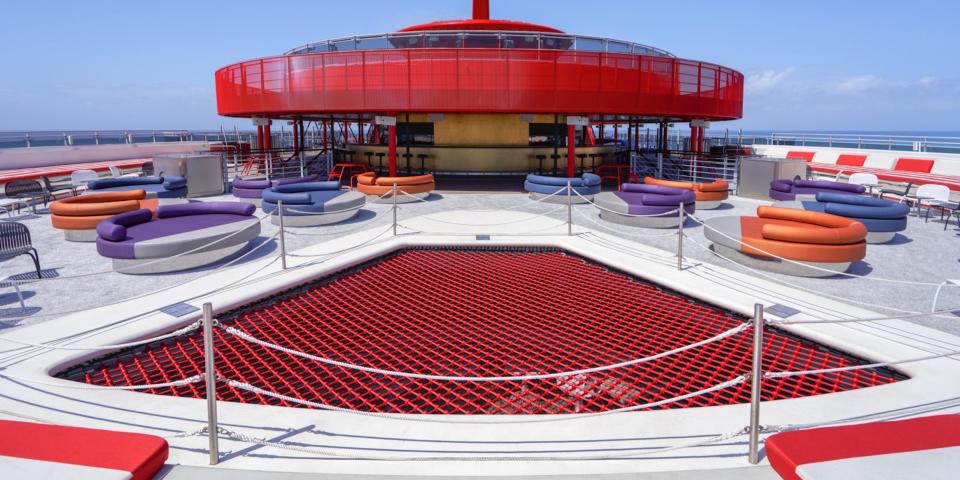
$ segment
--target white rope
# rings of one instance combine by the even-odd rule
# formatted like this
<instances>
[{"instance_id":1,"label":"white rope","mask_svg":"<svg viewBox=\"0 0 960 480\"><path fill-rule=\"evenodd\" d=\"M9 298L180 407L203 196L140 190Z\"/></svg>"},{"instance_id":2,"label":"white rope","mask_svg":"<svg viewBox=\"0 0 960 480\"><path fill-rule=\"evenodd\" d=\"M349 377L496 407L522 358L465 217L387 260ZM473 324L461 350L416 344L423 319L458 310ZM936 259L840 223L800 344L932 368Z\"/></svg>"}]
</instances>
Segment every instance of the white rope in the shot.
<instances>
[{"instance_id":1,"label":"white rope","mask_svg":"<svg viewBox=\"0 0 960 480\"><path fill-rule=\"evenodd\" d=\"M309 233L299 232L290 229L299 227L285 227L285 234L302 237L326 237L340 235L344 235L367 229L371 227L370 223L383 218L381 217L375 216L367 220L360 222L355 228L319 233Z\"/></svg>"},{"instance_id":2,"label":"white rope","mask_svg":"<svg viewBox=\"0 0 960 480\"><path fill-rule=\"evenodd\" d=\"M939 287L943 286L954 287L960 287L960 285L943 285L943 283L917 282L885 278L881 277L870 277L843 272L839 272L810 264L781 257L764 250L747 244L707 224L701 219L693 215L687 216L700 224L705 228L715 232L721 236L737 243L742 246L748 247L751 251L755 251L773 258L793 264L816 270L847 277L906 285Z\"/></svg>"},{"instance_id":3,"label":"white rope","mask_svg":"<svg viewBox=\"0 0 960 480\"><path fill-rule=\"evenodd\" d=\"M630 237L651 238L673 236L678 236L678 231L670 231L667 233L648 234L631 232L625 232L617 230L609 226L603 224L594 219L590 216L580 211L576 211L576 214L593 224L612 233L619 235L625 235Z\"/></svg>"},{"instance_id":4,"label":"white rope","mask_svg":"<svg viewBox=\"0 0 960 480\"><path fill-rule=\"evenodd\" d=\"M195 375L190 377L175 381L155 384L137 385L118 385L114 386L85 384L78 382L73 382L69 381L58 383L44 381L13 376L4 373L0 373L0 377L27 383L52 387L82 390L140 390L155 389L171 387L178 387L200 382L204 380L204 374Z\"/></svg>"},{"instance_id":5,"label":"white rope","mask_svg":"<svg viewBox=\"0 0 960 480\"><path fill-rule=\"evenodd\" d=\"M455 222L437 219L429 215L426 215L420 218L438 223L448 224L458 226L486 227L507 225L531 221L531 218L523 218L510 221L495 223L465 223ZM535 218L540 217L545 217L552 220L556 220L547 216L566 208L566 206L560 206L546 212L538 213L529 212L530 215Z\"/></svg>"},{"instance_id":6,"label":"white rope","mask_svg":"<svg viewBox=\"0 0 960 480\"><path fill-rule=\"evenodd\" d=\"M960 310L960 307L931 312L920 312L913 314L905 314L879 317L865 318L827 319L796 320L782 319L778 320L776 319L768 320L767 323L771 325L788 325L811 324L829 324L874 322L915 318L951 313Z\"/></svg>"},{"instance_id":7,"label":"white rope","mask_svg":"<svg viewBox=\"0 0 960 480\"><path fill-rule=\"evenodd\" d=\"M392 224L381 232L371 238L360 243L343 249L328 252L313 254L299 254L287 253L286 256L296 258L314 258L335 255L352 251L363 247L371 243L381 237L392 229Z\"/></svg>"},{"instance_id":8,"label":"white rope","mask_svg":"<svg viewBox=\"0 0 960 480\"><path fill-rule=\"evenodd\" d=\"M492 212L507 211L516 210L529 207L529 203L524 203L510 207L505 207L493 209L464 209L464 211L471 212L485 213ZM566 190L565 186L560 189L552 193L536 199L530 199L534 205L540 204Z\"/></svg>"},{"instance_id":9,"label":"white rope","mask_svg":"<svg viewBox=\"0 0 960 480\"><path fill-rule=\"evenodd\" d=\"M960 351L953 351L944 353L931 355L898 361L884 362L844 367L821 369L797 371L768 372L764 374L764 378L781 378L804 375L823 374L833 373L857 370L880 368L903 364L918 362L940 358L960 355Z\"/></svg>"},{"instance_id":10,"label":"white rope","mask_svg":"<svg viewBox=\"0 0 960 480\"><path fill-rule=\"evenodd\" d=\"M647 215L632 214L620 212L618 212L602 206L582 195L574 189L574 193L586 202L601 210L607 211L618 215L635 218L646 218L669 217L679 213L679 207L669 211L657 214Z\"/></svg>"},{"instance_id":11,"label":"white rope","mask_svg":"<svg viewBox=\"0 0 960 480\"><path fill-rule=\"evenodd\" d=\"M62 346L45 343L33 343L4 336L0 336L0 340L22 345L26 348L32 347L39 348L61 350L86 351L111 350L122 349L146 344L171 338L199 329L202 323L200 320L187 326L164 335L133 342L112 345L90 346Z\"/></svg>"},{"instance_id":12,"label":"white rope","mask_svg":"<svg viewBox=\"0 0 960 480\"><path fill-rule=\"evenodd\" d=\"M721 442L747 434L745 429L693 442L660 448L651 449L647 447L630 447L625 450L638 450L632 452L613 455L583 456L559 456L555 455L535 456L529 456L533 452L519 451L514 455L508 455L498 456L490 455L484 456L472 455L468 456L456 455L444 456L440 455L430 456L376 456L348 454L337 452L330 449L344 448L357 449L357 447L340 447L334 446L322 448L294 445L287 443L269 441L265 439L242 434L218 427L218 433L232 440L257 445L325 457L343 458L357 460L391 461L414 462L418 461L429 462L458 461L497 462L536 461L593 461L617 459L627 459L644 456L660 454L681 449L691 448ZM460 452L449 452L454 455Z\"/></svg>"},{"instance_id":13,"label":"white rope","mask_svg":"<svg viewBox=\"0 0 960 480\"><path fill-rule=\"evenodd\" d=\"M747 380L747 375L741 375L731 380L720 383L710 387L674 397L648 403L618 408L595 413L581 414L551 415L545 418L510 420L454 420L449 417L421 416L359 411L295 398L260 388L247 383L220 377L217 380L224 382L229 386L261 395L316 408L345 413L401 421L425 423L456 424L478 424L482 425L497 424L529 424L548 423L579 420L663 406L728 388L743 383Z\"/></svg>"},{"instance_id":14,"label":"white rope","mask_svg":"<svg viewBox=\"0 0 960 480\"><path fill-rule=\"evenodd\" d=\"M259 339L233 327L221 326L224 331L249 342L271 349L319 362L343 368L390 376L428 380L463 382L502 382L552 379L601 372L631 366L656 360L719 341L739 333L751 327L752 323L744 323L736 327L704 340L649 356L608 365L556 373L513 376L496 376L486 377L437 375L395 371L352 364L310 354L291 349Z\"/></svg>"}]
</instances>

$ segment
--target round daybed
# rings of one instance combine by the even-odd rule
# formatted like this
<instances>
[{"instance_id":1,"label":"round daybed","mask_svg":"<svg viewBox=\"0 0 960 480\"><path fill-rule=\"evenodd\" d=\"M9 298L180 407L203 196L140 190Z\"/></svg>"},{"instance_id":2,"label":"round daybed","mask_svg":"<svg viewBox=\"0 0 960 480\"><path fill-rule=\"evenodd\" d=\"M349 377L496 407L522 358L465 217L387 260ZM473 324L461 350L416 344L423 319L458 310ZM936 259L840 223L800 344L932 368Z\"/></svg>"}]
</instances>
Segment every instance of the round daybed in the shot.
<instances>
[{"instance_id":1,"label":"round daybed","mask_svg":"<svg viewBox=\"0 0 960 480\"><path fill-rule=\"evenodd\" d=\"M359 192L341 190L340 182L334 181L325 182L291 183L275 186L263 192L261 207L265 213L271 214L271 222L275 225L279 225L279 216L278 201L283 201L284 226L300 227L326 225L345 221L356 215L366 202L366 196Z\"/></svg>"},{"instance_id":2,"label":"round daybed","mask_svg":"<svg viewBox=\"0 0 960 480\"><path fill-rule=\"evenodd\" d=\"M719 254L748 266L794 276L825 277L846 271L852 263L863 259L866 254L866 241L867 230L862 223L840 216L817 212L775 207L762 206L757 209L757 217L739 216L716 217L705 221L705 236L713 242L713 248Z\"/></svg>"},{"instance_id":3,"label":"round daybed","mask_svg":"<svg viewBox=\"0 0 960 480\"><path fill-rule=\"evenodd\" d=\"M864 193L866 189L860 185L825 180L781 179L772 181L770 184L769 197L775 200L804 200L813 199L814 195L821 192L827 192L851 195L859 195Z\"/></svg>"},{"instance_id":4,"label":"round daybed","mask_svg":"<svg viewBox=\"0 0 960 480\"><path fill-rule=\"evenodd\" d=\"M316 182L319 178L319 175L308 175L310 176L291 178L284 178L275 180L255 179L251 179L247 180L239 178L234 179L232 183L232 195L240 201L251 203L259 207L261 203L262 193L273 186L300 183Z\"/></svg>"},{"instance_id":5,"label":"round daybed","mask_svg":"<svg viewBox=\"0 0 960 480\"><path fill-rule=\"evenodd\" d=\"M694 192L696 200L696 208L699 210L709 210L718 208L729 196L729 185L727 181L722 179L718 179L708 183L697 183L665 180L652 177L644 177L644 183L650 185L655 185L689 190Z\"/></svg>"},{"instance_id":6,"label":"round daybed","mask_svg":"<svg viewBox=\"0 0 960 480\"><path fill-rule=\"evenodd\" d=\"M236 202L197 202L177 205L162 205L157 208L155 220L151 211L145 209L122 213L101 221L97 226L97 250L101 256L113 259L113 266L119 273L136 274L163 273L190 269L210 264L225 259L246 249L250 241L260 234L260 222L254 215L256 208L251 204Z\"/></svg>"},{"instance_id":7,"label":"round daybed","mask_svg":"<svg viewBox=\"0 0 960 480\"><path fill-rule=\"evenodd\" d=\"M133 190L145 190L147 198L169 199L174 198L185 198L187 193L187 182L184 177L174 176L164 176L162 177L130 177L110 178L92 181L87 184L88 192L128 191Z\"/></svg>"},{"instance_id":8,"label":"round daybed","mask_svg":"<svg viewBox=\"0 0 960 480\"><path fill-rule=\"evenodd\" d=\"M570 202L576 204L585 203L593 199L594 195L599 194L601 189L601 177L591 173L585 173L580 177L554 177L531 174L527 175L523 188L530 194L530 198L534 200L541 200L548 203L568 203L566 188L569 181L574 193L570 193Z\"/></svg>"},{"instance_id":9,"label":"round daybed","mask_svg":"<svg viewBox=\"0 0 960 480\"><path fill-rule=\"evenodd\" d=\"M390 203L394 202L392 193L394 184L397 186L398 193L396 203L407 203L428 198L435 187L435 180L433 174L401 177L378 177L375 172L367 172L357 176L357 183L356 187L359 192L376 198L369 199L375 203Z\"/></svg>"},{"instance_id":10,"label":"round daybed","mask_svg":"<svg viewBox=\"0 0 960 480\"><path fill-rule=\"evenodd\" d=\"M905 230L907 226L907 216L910 209L909 205L871 197L822 192L815 195L815 200L778 201L774 203L775 207L791 208L809 211L821 212L853 219L863 224L869 230L866 239L867 243L876 244L889 242L895 237L896 233Z\"/></svg>"},{"instance_id":11,"label":"round daybed","mask_svg":"<svg viewBox=\"0 0 960 480\"><path fill-rule=\"evenodd\" d=\"M52 226L57 229L64 230L65 240L79 242L94 242L97 238L96 227L99 222L114 215L135 210L146 209L152 212L156 210L158 205L158 199L147 199L144 189L126 191L102 192L67 198L53 202L50 206Z\"/></svg>"},{"instance_id":12,"label":"round daybed","mask_svg":"<svg viewBox=\"0 0 960 480\"><path fill-rule=\"evenodd\" d=\"M594 201L599 211L600 218L609 221L625 225L650 228L672 228L678 226L679 207L682 203L685 214L694 214L696 209L695 195L693 191L683 189L652 185L627 183L622 185L620 191L599 193L594 197Z\"/></svg>"}]
</instances>

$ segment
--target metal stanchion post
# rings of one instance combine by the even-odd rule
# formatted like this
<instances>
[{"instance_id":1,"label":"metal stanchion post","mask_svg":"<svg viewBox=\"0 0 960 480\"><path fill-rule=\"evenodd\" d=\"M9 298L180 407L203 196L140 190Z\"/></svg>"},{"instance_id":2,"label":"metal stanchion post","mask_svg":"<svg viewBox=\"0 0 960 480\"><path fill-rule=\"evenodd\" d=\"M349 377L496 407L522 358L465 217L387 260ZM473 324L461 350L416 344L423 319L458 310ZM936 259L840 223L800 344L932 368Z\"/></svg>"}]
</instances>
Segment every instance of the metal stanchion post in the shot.
<instances>
[{"instance_id":1,"label":"metal stanchion post","mask_svg":"<svg viewBox=\"0 0 960 480\"><path fill-rule=\"evenodd\" d=\"M573 194L571 181L568 179L567 186L567 212L568 236L572 236L572 228L573 224L572 219L572 194Z\"/></svg>"},{"instance_id":2,"label":"metal stanchion post","mask_svg":"<svg viewBox=\"0 0 960 480\"><path fill-rule=\"evenodd\" d=\"M208 425L209 457L210 465L216 465L219 459L217 409L216 398L216 380L214 350L213 321L213 311L211 303L204 303L202 306L203 320L206 389Z\"/></svg>"},{"instance_id":3,"label":"metal stanchion post","mask_svg":"<svg viewBox=\"0 0 960 480\"><path fill-rule=\"evenodd\" d=\"M659 178L663 178L663 153L658 151L657 156L657 177Z\"/></svg>"},{"instance_id":4,"label":"metal stanchion post","mask_svg":"<svg viewBox=\"0 0 960 480\"><path fill-rule=\"evenodd\" d=\"M279 237L281 261L282 269L286 270L287 266L286 256L285 239L284 210L284 209L282 200L277 200L277 213L279 217Z\"/></svg>"},{"instance_id":5,"label":"metal stanchion post","mask_svg":"<svg viewBox=\"0 0 960 480\"><path fill-rule=\"evenodd\" d=\"M397 197L398 191L396 182L394 183L392 188L393 206L393 235L397 237L397 210L398 212Z\"/></svg>"},{"instance_id":6,"label":"metal stanchion post","mask_svg":"<svg viewBox=\"0 0 960 480\"><path fill-rule=\"evenodd\" d=\"M685 212L685 206L683 202L680 202L678 206L678 216L679 220L678 227L677 261L677 267L678 271L683 270L683 242L684 234Z\"/></svg>"},{"instance_id":7,"label":"metal stanchion post","mask_svg":"<svg viewBox=\"0 0 960 480\"><path fill-rule=\"evenodd\" d=\"M764 318L764 308L762 304L754 304L754 314L753 360L751 376L751 389L749 447L749 462L754 465L759 463L759 424L762 372L762 353Z\"/></svg>"}]
</instances>

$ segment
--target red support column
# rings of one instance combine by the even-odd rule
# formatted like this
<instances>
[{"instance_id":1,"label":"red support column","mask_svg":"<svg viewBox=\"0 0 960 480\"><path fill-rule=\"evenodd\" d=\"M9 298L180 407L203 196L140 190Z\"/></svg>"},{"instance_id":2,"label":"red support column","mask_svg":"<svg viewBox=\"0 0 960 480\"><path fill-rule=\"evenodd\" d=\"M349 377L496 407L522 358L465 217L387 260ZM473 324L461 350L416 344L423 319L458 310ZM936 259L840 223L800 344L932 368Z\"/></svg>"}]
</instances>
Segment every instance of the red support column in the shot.
<instances>
[{"instance_id":1,"label":"red support column","mask_svg":"<svg viewBox=\"0 0 960 480\"><path fill-rule=\"evenodd\" d=\"M366 142L365 136L364 133L364 122L360 121L359 123L358 121L358 136L359 134L358 143L361 144L365 144Z\"/></svg>"},{"instance_id":2,"label":"red support column","mask_svg":"<svg viewBox=\"0 0 960 480\"><path fill-rule=\"evenodd\" d=\"M257 125L257 150L263 150L264 148L264 129L262 125Z\"/></svg>"},{"instance_id":3,"label":"red support column","mask_svg":"<svg viewBox=\"0 0 960 480\"><path fill-rule=\"evenodd\" d=\"M691 124L690 135L690 151L697 154L698 140L698 127L692 126Z\"/></svg>"},{"instance_id":4,"label":"red support column","mask_svg":"<svg viewBox=\"0 0 960 480\"><path fill-rule=\"evenodd\" d=\"M489 0L474 0L473 5L473 19L482 20L487 20L490 18L489 7Z\"/></svg>"},{"instance_id":5,"label":"red support column","mask_svg":"<svg viewBox=\"0 0 960 480\"><path fill-rule=\"evenodd\" d=\"M397 127L391 124L388 128L389 173L391 177L397 176Z\"/></svg>"},{"instance_id":6,"label":"red support column","mask_svg":"<svg viewBox=\"0 0 960 480\"><path fill-rule=\"evenodd\" d=\"M264 149L268 150L272 149L271 126L272 125L268 124L263 127L264 137Z\"/></svg>"},{"instance_id":7,"label":"red support column","mask_svg":"<svg viewBox=\"0 0 960 480\"><path fill-rule=\"evenodd\" d=\"M567 177L570 178L574 177L575 173L575 152L576 130L576 125L567 125L567 148L568 152L567 159Z\"/></svg>"}]
</instances>

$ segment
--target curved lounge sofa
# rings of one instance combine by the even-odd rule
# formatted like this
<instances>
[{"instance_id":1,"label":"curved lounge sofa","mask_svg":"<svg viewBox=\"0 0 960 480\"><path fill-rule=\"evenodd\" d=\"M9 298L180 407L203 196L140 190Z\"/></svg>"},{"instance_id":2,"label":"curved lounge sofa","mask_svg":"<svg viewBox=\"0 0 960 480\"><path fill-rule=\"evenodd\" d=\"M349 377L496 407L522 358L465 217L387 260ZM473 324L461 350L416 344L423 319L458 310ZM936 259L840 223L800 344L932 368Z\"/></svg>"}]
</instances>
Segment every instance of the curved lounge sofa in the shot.
<instances>
[{"instance_id":1,"label":"curved lounge sofa","mask_svg":"<svg viewBox=\"0 0 960 480\"><path fill-rule=\"evenodd\" d=\"M342 190L339 181L327 181L326 182L290 183L275 186L263 192L261 207L265 213L271 214L271 222L275 225L279 225L279 213L278 202L283 201L284 225L296 227L326 225L345 221L356 215L366 202L366 196L359 192Z\"/></svg>"},{"instance_id":2,"label":"curved lounge sofa","mask_svg":"<svg viewBox=\"0 0 960 480\"><path fill-rule=\"evenodd\" d=\"M672 228L678 226L679 208L682 203L686 215L695 213L696 205L694 192L690 190L655 185L627 183L621 185L621 190L616 192L604 192L596 195L594 201L599 211L600 218L609 221L625 225L652 228Z\"/></svg>"},{"instance_id":3,"label":"curved lounge sofa","mask_svg":"<svg viewBox=\"0 0 960 480\"><path fill-rule=\"evenodd\" d=\"M851 195L858 195L863 194L866 190L864 186L846 183L822 180L809 180L797 179L791 180L785 179L773 180L770 184L769 197L775 200L803 200L812 199L817 193L828 192Z\"/></svg>"},{"instance_id":4,"label":"curved lounge sofa","mask_svg":"<svg viewBox=\"0 0 960 480\"><path fill-rule=\"evenodd\" d=\"M697 183L665 180L652 177L644 177L644 183L650 185L655 185L689 190L694 192L696 200L696 208L702 210L708 210L718 208L729 196L729 185L727 181L722 179L718 179L708 183Z\"/></svg>"},{"instance_id":5,"label":"curved lounge sofa","mask_svg":"<svg viewBox=\"0 0 960 480\"><path fill-rule=\"evenodd\" d=\"M130 177L110 178L92 181L87 184L88 192L126 191L133 190L144 190L148 198L170 199L175 198L185 198L187 194L187 182L184 177L174 176L163 176L161 177Z\"/></svg>"},{"instance_id":6,"label":"curved lounge sofa","mask_svg":"<svg viewBox=\"0 0 960 480\"><path fill-rule=\"evenodd\" d=\"M375 203L394 203L392 192L395 183L399 193L395 201L399 203L407 203L428 198L435 189L435 180L433 174L428 174L416 176L396 177L378 177L375 172L368 172L357 176L357 192L376 197L370 200Z\"/></svg>"},{"instance_id":7,"label":"curved lounge sofa","mask_svg":"<svg viewBox=\"0 0 960 480\"><path fill-rule=\"evenodd\" d=\"M548 203L568 203L566 188L569 181L574 192L570 199L570 203L585 203L593 199L594 195L599 194L601 190L601 177L591 173L585 173L580 177L556 177L528 174L524 184L525 191L529 192L531 200L541 200Z\"/></svg>"},{"instance_id":8,"label":"curved lounge sofa","mask_svg":"<svg viewBox=\"0 0 960 480\"><path fill-rule=\"evenodd\" d=\"M715 252L751 267L763 269L794 276L823 277L846 271L852 263L863 259L866 254L866 227L858 221L825 213L776 207L760 206L755 217L728 216L709 219L705 224L705 236L712 241Z\"/></svg>"},{"instance_id":9,"label":"curved lounge sofa","mask_svg":"<svg viewBox=\"0 0 960 480\"><path fill-rule=\"evenodd\" d=\"M101 221L97 226L97 250L102 256L113 259L113 266L119 273L142 274L172 272L204 266L224 259L245 250L260 233L260 222L254 215L257 208L250 204L238 202L197 202L177 205L162 205L157 208L155 220L151 211L144 209L123 213Z\"/></svg>"},{"instance_id":10,"label":"curved lounge sofa","mask_svg":"<svg viewBox=\"0 0 960 480\"><path fill-rule=\"evenodd\" d=\"M863 224L869 230L866 239L867 243L876 244L889 242L895 237L896 233L905 230L907 226L907 216L911 207L905 204L870 197L822 192L815 195L815 200L778 201L774 203L775 207L791 208L809 211L821 212L853 219Z\"/></svg>"},{"instance_id":11,"label":"curved lounge sofa","mask_svg":"<svg viewBox=\"0 0 960 480\"><path fill-rule=\"evenodd\" d=\"M304 177L284 178L275 180L255 179L251 179L247 180L239 178L235 178L232 183L232 195L239 200L251 203L259 207L261 203L262 193L273 186L290 184L315 182L319 180L319 175L309 175Z\"/></svg>"},{"instance_id":12,"label":"curved lounge sofa","mask_svg":"<svg viewBox=\"0 0 960 480\"><path fill-rule=\"evenodd\" d=\"M94 242L97 238L96 227L99 222L114 215L135 210L146 209L152 212L156 211L158 204L158 199L147 199L145 190L139 190L100 192L54 201L50 206L52 226L57 229L64 230L65 240L79 242Z\"/></svg>"}]
</instances>

